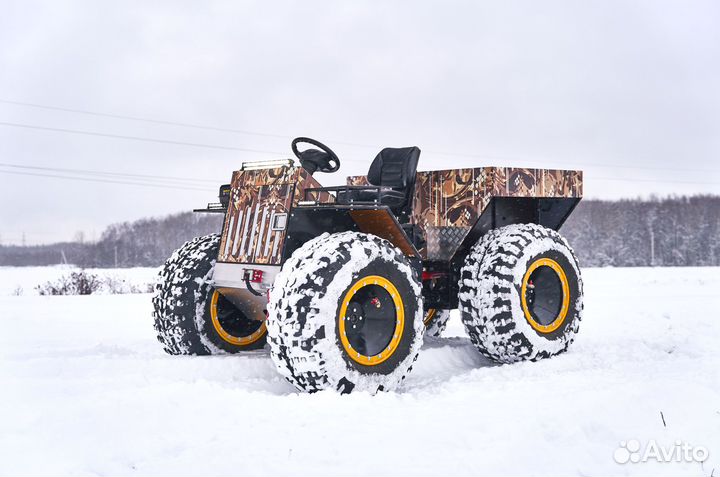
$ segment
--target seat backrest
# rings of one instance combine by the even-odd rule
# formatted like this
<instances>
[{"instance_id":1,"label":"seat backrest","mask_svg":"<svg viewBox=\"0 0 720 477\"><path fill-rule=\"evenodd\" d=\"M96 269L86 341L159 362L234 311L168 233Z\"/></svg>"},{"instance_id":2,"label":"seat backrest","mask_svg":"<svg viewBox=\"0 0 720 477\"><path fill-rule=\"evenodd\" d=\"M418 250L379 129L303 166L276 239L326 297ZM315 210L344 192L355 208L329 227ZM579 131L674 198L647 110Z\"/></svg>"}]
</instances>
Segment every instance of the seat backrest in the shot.
<instances>
[{"instance_id":1,"label":"seat backrest","mask_svg":"<svg viewBox=\"0 0 720 477\"><path fill-rule=\"evenodd\" d=\"M370 167L367 177L369 184L377 186L390 187L399 192L403 192L405 199L401 204L394 204L391 208L402 222L409 220L410 212L415 185L417 167L421 150L417 147L408 147L406 148L385 148L375 158Z\"/></svg>"}]
</instances>

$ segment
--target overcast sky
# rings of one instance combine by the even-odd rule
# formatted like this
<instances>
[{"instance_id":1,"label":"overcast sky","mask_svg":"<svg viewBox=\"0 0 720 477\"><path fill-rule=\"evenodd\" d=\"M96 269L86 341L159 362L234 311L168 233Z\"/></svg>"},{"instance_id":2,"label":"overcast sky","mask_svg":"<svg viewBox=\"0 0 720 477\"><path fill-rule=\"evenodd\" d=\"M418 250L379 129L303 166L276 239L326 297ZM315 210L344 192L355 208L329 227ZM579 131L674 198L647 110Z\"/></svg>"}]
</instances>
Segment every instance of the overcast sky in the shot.
<instances>
[{"instance_id":1,"label":"overcast sky","mask_svg":"<svg viewBox=\"0 0 720 477\"><path fill-rule=\"evenodd\" d=\"M605 198L720 192L720 2L710 1L506 1L488 2L192 1L50 1L0 1L0 100L245 131L254 134L185 127L0 103L0 242L5 243L40 243L72 239L77 230L95 238L110 223L187 210L213 200L215 185L226 181L242 161L288 156L291 137L309 135L329 144L344 161L340 173L315 175L324 185L343 183L345 175L364 173L380 147L418 145L422 150L420 169L494 165L532 166L583 169L586 174L586 197ZM113 175L81 175L94 181L67 180L67 171L26 168L36 167L184 178L183 182ZM75 134L67 130L164 140L168 143ZM166 189L96 180L172 185ZM16 125L62 129L66 132L22 127Z\"/></svg>"}]
</instances>

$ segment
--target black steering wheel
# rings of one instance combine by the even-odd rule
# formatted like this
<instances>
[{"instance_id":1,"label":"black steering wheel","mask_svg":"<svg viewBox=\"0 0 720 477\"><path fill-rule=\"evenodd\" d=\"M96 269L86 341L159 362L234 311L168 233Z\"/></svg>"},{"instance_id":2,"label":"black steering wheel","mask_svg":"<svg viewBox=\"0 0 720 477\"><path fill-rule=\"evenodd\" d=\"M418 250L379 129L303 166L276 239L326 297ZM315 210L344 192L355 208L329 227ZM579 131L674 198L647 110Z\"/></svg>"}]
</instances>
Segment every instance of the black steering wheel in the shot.
<instances>
[{"instance_id":1,"label":"black steering wheel","mask_svg":"<svg viewBox=\"0 0 720 477\"><path fill-rule=\"evenodd\" d=\"M316 140L304 137L298 137L293 140L291 146L292 151L299 160L303 168L307 170L311 175L317 171L327 173L332 173L338 171L340 167L340 161L337 155L328 147ZM306 143L318 147L320 150L311 148L300 152L297 146L300 143Z\"/></svg>"}]
</instances>

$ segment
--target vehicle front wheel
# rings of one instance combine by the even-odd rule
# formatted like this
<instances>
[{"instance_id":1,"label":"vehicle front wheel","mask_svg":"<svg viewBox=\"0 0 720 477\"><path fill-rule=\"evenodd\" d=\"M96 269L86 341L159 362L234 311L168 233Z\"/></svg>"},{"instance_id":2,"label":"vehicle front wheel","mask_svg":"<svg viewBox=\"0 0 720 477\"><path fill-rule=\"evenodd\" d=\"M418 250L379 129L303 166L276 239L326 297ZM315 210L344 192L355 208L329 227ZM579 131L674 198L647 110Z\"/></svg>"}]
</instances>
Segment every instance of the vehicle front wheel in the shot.
<instances>
[{"instance_id":1,"label":"vehicle front wheel","mask_svg":"<svg viewBox=\"0 0 720 477\"><path fill-rule=\"evenodd\" d=\"M345 232L331 235L325 234L306 243L292 254L277 277L270 295L268 326L268 340L272 358L281 374L298 389L310 392L331 388L343 393L362 391L373 393L395 389L411 369L420 349L424 329L421 288L417 274L403 254L389 242L374 236L355 232Z\"/></svg>"}]
</instances>

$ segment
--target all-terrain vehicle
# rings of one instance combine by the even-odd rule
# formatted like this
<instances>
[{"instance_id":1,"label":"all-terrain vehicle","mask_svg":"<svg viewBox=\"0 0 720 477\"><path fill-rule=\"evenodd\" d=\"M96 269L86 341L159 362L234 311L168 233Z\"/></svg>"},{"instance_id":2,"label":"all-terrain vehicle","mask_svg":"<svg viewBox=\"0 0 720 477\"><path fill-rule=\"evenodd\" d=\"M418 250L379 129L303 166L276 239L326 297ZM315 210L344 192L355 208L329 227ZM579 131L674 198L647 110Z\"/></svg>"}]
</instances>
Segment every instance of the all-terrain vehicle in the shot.
<instances>
[{"instance_id":1,"label":"all-terrain vehicle","mask_svg":"<svg viewBox=\"0 0 720 477\"><path fill-rule=\"evenodd\" d=\"M321 187L313 174L337 172L341 161L329 147L309 138L296 138L291 147L300 165L291 160L245 163L220 190L219 202L199 211L225 214L221 233L197 238L180 247L165 263L153 297L155 328L165 350L172 354L234 353L268 347L279 372L298 389L311 392L328 388L343 392L393 390L404 380L417 357L424 337L440 335L452 309L458 309L470 340L485 357L503 363L546 358L565 351L576 335L583 308L583 292L578 262L569 245L557 232L582 197L582 171L487 167L417 172L420 148L384 148L373 161L366 176L349 177L345 186ZM301 151L298 146L303 143L313 146Z\"/></svg>"}]
</instances>

